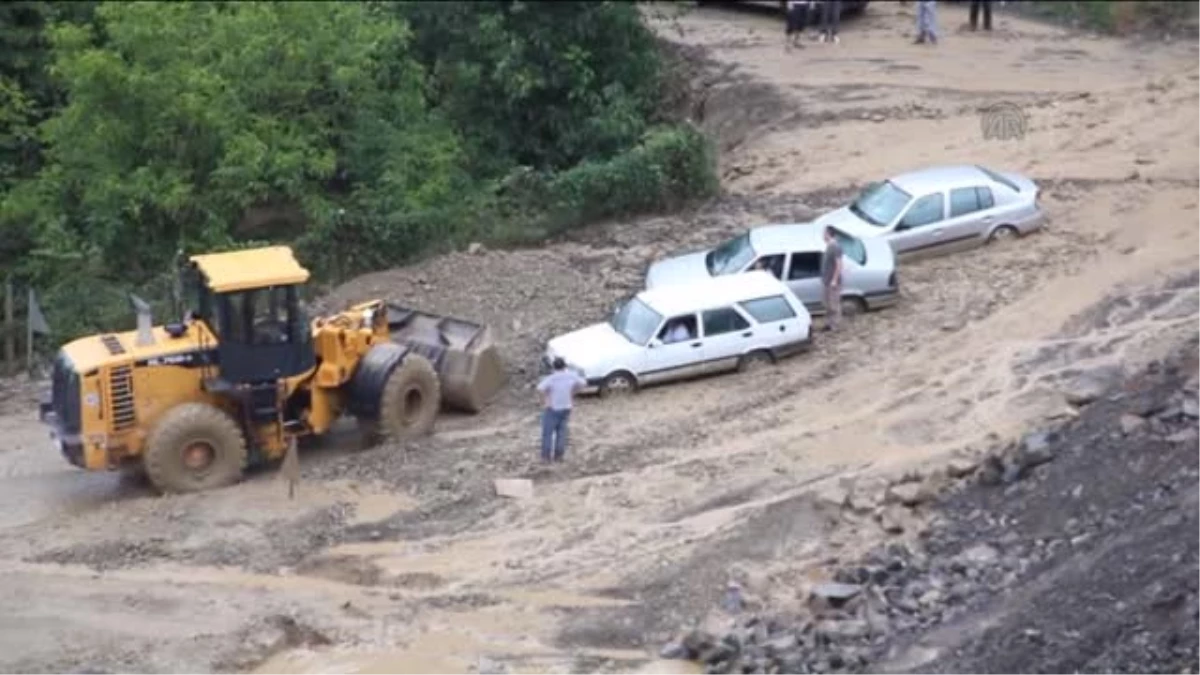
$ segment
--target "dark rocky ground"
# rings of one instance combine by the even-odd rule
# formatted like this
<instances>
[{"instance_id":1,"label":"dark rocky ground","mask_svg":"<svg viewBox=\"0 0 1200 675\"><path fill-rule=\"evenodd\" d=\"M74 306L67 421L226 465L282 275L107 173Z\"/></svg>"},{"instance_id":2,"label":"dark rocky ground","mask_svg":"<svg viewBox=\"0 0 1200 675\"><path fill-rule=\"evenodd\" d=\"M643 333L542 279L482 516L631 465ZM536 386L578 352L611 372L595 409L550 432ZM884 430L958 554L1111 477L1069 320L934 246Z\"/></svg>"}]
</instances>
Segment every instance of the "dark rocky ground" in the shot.
<instances>
[{"instance_id":1,"label":"dark rocky ground","mask_svg":"<svg viewBox=\"0 0 1200 675\"><path fill-rule=\"evenodd\" d=\"M1030 434L1019 444L995 450L976 466L962 459L949 469L959 478L929 505L930 523L918 539L879 546L857 562L837 569L835 582L815 587L807 616L746 616L725 636L694 632L664 648L663 656L700 660L709 672L1198 672L1198 548L1198 522L1197 345L1194 341L1178 357L1158 363L1115 388L1075 398L1080 415L1056 428Z\"/></svg>"}]
</instances>

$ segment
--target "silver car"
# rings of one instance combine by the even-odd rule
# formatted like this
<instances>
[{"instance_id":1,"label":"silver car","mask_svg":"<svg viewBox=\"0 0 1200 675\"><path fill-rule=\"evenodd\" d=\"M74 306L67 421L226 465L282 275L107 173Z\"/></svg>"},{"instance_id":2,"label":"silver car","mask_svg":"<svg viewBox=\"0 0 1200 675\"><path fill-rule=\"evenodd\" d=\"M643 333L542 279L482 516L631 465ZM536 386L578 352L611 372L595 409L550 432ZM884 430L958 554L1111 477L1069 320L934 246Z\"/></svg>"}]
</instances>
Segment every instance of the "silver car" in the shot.
<instances>
[{"instance_id":1,"label":"silver car","mask_svg":"<svg viewBox=\"0 0 1200 675\"><path fill-rule=\"evenodd\" d=\"M942 254L975 247L1000 239L1014 238L1036 230L1045 223L1045 215L1038 204L1039 188L1032 180L1015 173L994 171L979 165L953 165L932 167L896 176L869 186L849 205L819 217L815 223L833 225L866 240L881 238L889 242L901 258Z\"/></svg>"},{"instance_id":2,"label":"silver car","mask_svg":"<svg viewBox=\"0 0 1200 675\"><path fill-rule=\"evenodd\" d=\"M716 276L745 272L754 269L765 269L784 281L811 314L825 313L821 275L821 264L825 248L823 227L811 223L758 226L712 249L661 260L652 264L646 274L646 289L691 282ZM843 251L843 311L849 313L880 308L894 303L899 294L894 252L884 240L861 240L835 228L835 234Z\"/></svg>"}]
</instances>

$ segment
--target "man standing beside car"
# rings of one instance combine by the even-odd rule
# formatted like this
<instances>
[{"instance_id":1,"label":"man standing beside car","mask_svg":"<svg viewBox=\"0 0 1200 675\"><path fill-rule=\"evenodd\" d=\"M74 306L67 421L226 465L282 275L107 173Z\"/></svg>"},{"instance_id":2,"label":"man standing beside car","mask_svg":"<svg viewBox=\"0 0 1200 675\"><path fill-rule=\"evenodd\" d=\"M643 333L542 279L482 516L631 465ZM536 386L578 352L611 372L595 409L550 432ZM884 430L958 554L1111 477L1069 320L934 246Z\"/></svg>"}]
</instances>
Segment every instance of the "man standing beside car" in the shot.
<instances>
[{"instance_id":1,"label":"man standing beside car","mask_svg":"<svg viewBox=\"0 0 1200 675\"><path fill-rule=\"evenodd\" d=\"M832 227L827 226L824 230L824 238L826 246L821 265L821 274L824 292L823 299L825 310L825 320L824 331L837 330L841 316L841 304L842 250Z\"/></svg>"},{"instance_id":2,"label":"man standing beside car","mask_svg":"<svg viewBox=\"0 0 1200 675\"><path fill-rule=\"evenodd\" d=\"M576 392L587 385L586 380L574 371L567 369L565 361L560 357L554 360L552 373L541 380L537 387L542 399L543 408L541 423L542 428L541 451L541 460L546 463L562 460L565 454L567 439L568 421L573 405L573 399Z\"/></svg>"}]
</instances>

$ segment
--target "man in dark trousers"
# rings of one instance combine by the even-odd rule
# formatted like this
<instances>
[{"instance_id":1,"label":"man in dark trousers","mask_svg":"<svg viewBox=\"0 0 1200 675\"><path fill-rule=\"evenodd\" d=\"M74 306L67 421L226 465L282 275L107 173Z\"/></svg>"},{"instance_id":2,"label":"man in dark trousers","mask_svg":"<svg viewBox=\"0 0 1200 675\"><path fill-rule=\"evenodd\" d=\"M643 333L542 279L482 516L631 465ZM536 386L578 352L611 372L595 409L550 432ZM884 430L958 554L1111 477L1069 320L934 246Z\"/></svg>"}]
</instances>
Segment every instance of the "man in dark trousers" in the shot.
<instances>
[{"instance_id":1,"label":"man in dark trousers","mask_svg":"<svg viewBox=\"0 0 1200 675\"><path fill-rule=\"evenodd\" d=\"M978 26L978 20L980 9L983 11L983 28L988 31L992 30L992 4L991 0L971 0L969 15L969 20L971 31L977 30Z\"/></svg>"},{"instance_id":2,"label":"man in dark trousers","mask_svg":"<svg viewBox=\"0 0 1200 675\"><path fill-rule=\"evenodd\" d=\"M785 50L790 52L793 48L803 48L804 46L801 40L806 26L811 0L788 0L786 6L786 17Z\"/></svg>"},{"instance_id":3,"label":"man in dark trousers","mask_svg":"<svg viewBox=\"0 0 1200 675\"><path fill-rule=\"evenodd\" d=\"M841 302L842 250L836 238L833 228L827 226L824 231L824 237L826 248L821 263L821 276L824 290L823 299L825 310L825 331L837 330L841 316Z\"/></svg>"},{"instance_id":4,"label":"man in dark trousers","mask_svg":"<svg viewBox=\"0 0 1200 675\"><path fill-rule=\"evenodd\" d=\"M831 42L836 44L840 42L838 31L840 22L841 6L841 0L823 0L821 4L822 15L821 20L820 40L823 42Z\"/></svg>"}]
</instances>

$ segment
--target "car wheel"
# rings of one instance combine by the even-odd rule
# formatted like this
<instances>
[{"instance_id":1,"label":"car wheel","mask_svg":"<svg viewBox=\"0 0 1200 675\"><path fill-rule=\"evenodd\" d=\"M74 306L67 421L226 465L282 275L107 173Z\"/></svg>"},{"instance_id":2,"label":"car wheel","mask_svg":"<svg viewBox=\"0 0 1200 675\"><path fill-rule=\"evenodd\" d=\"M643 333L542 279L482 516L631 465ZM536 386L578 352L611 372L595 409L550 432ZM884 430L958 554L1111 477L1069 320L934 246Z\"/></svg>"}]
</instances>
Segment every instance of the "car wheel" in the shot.
<instances>
[{"instance_id":1,"label":"car wheel","mask_svg":"<svg viewBox=\"0 0 1200 675\"><path fill-rule=\"evenodd\" d=\"M854 317L866 313L868 309L865 300L858 296L843 296L841 299L841 307L842 315L846 317Z\"/></svg>"},{"instance_id":2,"label":"car wheel","mask_svg":"<svg viewBox=\"0 0 1200 675\"><path fill-rule=\"evenodd\" d=\"M994 230L989 236L988 243L999 243L1015 239L1017 238L1019 233L1013 226L1007 225L1001 225Z\"/></svg>"},{"instance_id":3,"label":"car wheel","mask_svg":"<svg viewBox=\"0 0 1200 675\"><path fill-rule=\"evenodd\" d=\"M753 372L761 369L774 363L774 359L770 353L764 350L756 350L742 356L739 361L738 368L738 372Z\"/></svg>"},{"instance_id":4,"label":"car wheel","mask_svg":"<svg viewBox=\"0 0 1200 675\"><path fill-rule=\"evenodd\" d=\"M633 393L637 387L636 379L630 373L624 372L617 372L607 376L601 385L600 390L601 396L605 398L624 396Z\"/></svg>"}]
</instances>

